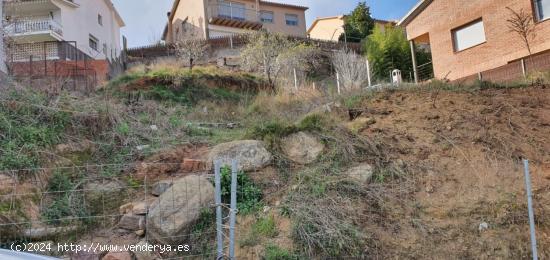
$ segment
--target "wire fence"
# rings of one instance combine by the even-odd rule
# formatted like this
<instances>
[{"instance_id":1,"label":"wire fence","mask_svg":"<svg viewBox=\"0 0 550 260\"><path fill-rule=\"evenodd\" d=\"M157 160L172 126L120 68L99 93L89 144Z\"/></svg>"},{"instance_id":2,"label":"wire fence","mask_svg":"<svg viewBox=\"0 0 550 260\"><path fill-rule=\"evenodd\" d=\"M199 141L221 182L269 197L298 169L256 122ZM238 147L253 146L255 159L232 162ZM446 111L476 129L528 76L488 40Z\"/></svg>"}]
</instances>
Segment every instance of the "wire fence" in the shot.
<instances>
[{"instance_id":1,"label":"wire fence","mask_svg":"<svg viewBox=\"0 0 550 260\"><path fill-rule=\"evenodd\" d=\"M2 247L10 249L25 249L37 253L55 256L73 256L77 254L90 254L99 256L109 251L128 251L127 246L148 243L174 246L171 250L162 250L139 252L167 259L209 258L215 254L215 237L216 231L213 225L214 191L211 170L203 164L189 165L183 163L150 163L142 162L138 164L107 164L10 170L3 170L0 174L0 231L0 240ZM175 170L164 176L149 177L146 171L156 167L169 167ZM38 245L48 245L49 250L29 247L30 244ZM78 250L63 248L66 244L77 246ZM135 169L141 169L145 174L137 173Z\"/></svg>"}]
</instances>

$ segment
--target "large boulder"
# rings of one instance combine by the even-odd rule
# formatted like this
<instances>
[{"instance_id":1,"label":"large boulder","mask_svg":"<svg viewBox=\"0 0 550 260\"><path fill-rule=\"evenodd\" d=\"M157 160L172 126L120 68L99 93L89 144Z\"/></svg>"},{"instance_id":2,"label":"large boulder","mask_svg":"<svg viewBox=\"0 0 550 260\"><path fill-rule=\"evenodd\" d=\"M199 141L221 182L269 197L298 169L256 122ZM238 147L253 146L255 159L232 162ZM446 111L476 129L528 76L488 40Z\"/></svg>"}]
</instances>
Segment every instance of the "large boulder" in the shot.
<instances>
[{"instance_id":1,"label":"large boulder","mask_svg":"<svg viewBox=\"0 0 550 260\"><path fill-rule=\"evenodd\" d=\"M202 210L214 204L214 188L210 181L204 176L192 175L181 178L175 181L171 187L159 197L157 201L152 205L147 216L147 232L150 238L154 241L163 244L181 244L187 239L191 229L199 218Z\"/></svg>"},{"instance_id":2,"label":"large boulder","mask_svg":"<svg viewBox=\"0 0 550 260\"><path fill-rule=\"evenodd\" d=\"M263 142L254 140L245 140L241 141L237 141L221 144L214 147L210 152L207 159L211 162L218 160L224 165L231 165L233 159L238 160L238 170L249 171L261 169L267 166L271 163L272 157L271 153L268 152Z\"/></svg>"},{"instance_id":3,"label":"large boulder","mask_svg":"<svg viewBox=\"0 0 550 260\"><path fill-rule=\"evenodd\" d=\"M374 168L369 164L364 163L348 169L344 174L350 178L351 179L356 181L360 183L369 183L372 178L374 172Z\"/></svg>"},{"instance_id":4,"label":"large boulder","mask_svg":"<svg viewBox=\"0 0 550 260\"><path fill-rule=\"evenodd\" d=\"M305 165L314 162L323 151L325 149L325 145L316 138L309 134L304 132L299 132L283 138L281 147L283 152L287 157L290 160L296 163Z\"/></svg>"}]
</instances>

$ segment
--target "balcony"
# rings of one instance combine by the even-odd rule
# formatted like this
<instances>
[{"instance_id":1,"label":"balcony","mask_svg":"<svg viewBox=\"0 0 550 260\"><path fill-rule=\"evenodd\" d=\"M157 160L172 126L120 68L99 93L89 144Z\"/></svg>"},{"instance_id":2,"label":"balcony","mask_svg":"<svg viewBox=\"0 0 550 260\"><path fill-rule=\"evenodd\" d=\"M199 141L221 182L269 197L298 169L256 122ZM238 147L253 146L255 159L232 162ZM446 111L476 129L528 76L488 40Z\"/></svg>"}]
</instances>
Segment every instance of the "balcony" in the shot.
<instances>
[{"instance_id":1,"label":"balcony","mask_svg":"<svg viewBox=\"0 0 550 260\"><path fill-rule=\"evenodd\" d=\"M208 9L209 11L209 24L236 28L243 29L258 30L262 28L262 24L259 20L259 14L257 10L249 9L244 8L241 4L237 3L227 2L212 5L209 5Z\"/></svg>"},{"instance_id":2,"label":"balcony","mask_svg":"<svg viewBox=\"0 0 550 260\"><path fill-rule=\"evenodd\" d=\"M5 29L7 34L11 37L17 42L32 42L54 40L62 40L63 34L62 26L54 20L50 19L39 19L37 20L29 20L15 21L8 24Z\"/></svg>"}]
</instances>

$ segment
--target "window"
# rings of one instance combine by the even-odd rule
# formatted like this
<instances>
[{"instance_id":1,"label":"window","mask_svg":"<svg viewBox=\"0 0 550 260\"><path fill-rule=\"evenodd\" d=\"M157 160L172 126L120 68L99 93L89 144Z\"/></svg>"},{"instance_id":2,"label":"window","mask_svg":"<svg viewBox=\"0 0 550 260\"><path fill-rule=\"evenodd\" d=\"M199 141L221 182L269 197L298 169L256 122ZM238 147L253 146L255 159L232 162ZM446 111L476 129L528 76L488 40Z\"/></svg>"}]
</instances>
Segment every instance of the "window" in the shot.
<instances>
[{"instance_id":1,"label":"window","mask_svg":"<svg viewBox=\"0 0 550 260\"><path fill-rule=\"evenodd\" d=\"M219 3L219 12L218 16L224 18L226 18L238 20L245 20L246 14L245 4L233 2L229 2L223 1Z\"/></svg>"},{"instance_id":2,"label":"window","mask_svg":"<svg viewBox=\"0 0 550 260\"><path fill-rule=\"evenodd\" d=\"M464 50L486 42L485 32L484 28L484 24L482 19L475 21L459 28L452 30L452 34L454 46L454 49L456 52Z\"/></svg>"},{"instance_id":3,"label":"window","mask_svg":"<svg viewBox=\"0 0 550 260\"><path fill-rule=\"evenodd\" d=\"M261 22L266 23L273 23L274 21L274 13L270 11L261 11L260 16L260 18Z\"/></svg>"},{"instance_id":4,"label":"window","mask_svg":"<svg viewBox=\"0 0 550 260\"><path fill-rule=\"evenodd\" d=\"M103 25L103 20L101 15L99 13L98 16L98 23L99 25Z\"/></svg>"},{"instance_id":5,"label":"window","mask_svg":"<svg viewBox=\"0 0 550 260\"><path fill-rule=\"evenodd\" d=\"M99 40L97 38L90 34L89 37L89 44L90 48L96 51L98 51Z\"/></svg>"},{"instance_id":6,"label":"window","mask_svg":"<svg viewBox=\"0 0 550 260\"><path fill-rule=\"evenodd\" d=\"M550 0L534 0L535 2L535 7L537 19L540 21L545 20L550 18Z\"/></svg>"},{"instance_id":7,"label":"window","mask_svg":"<svg viewBox=\"0 0 550 260\"><path fill-rule=\"evenodd\" d=\"M286 24L290 26L298 26L298 15L292 14L286 14L285 16L286 20Z\"/></svg>"}]
</instances>

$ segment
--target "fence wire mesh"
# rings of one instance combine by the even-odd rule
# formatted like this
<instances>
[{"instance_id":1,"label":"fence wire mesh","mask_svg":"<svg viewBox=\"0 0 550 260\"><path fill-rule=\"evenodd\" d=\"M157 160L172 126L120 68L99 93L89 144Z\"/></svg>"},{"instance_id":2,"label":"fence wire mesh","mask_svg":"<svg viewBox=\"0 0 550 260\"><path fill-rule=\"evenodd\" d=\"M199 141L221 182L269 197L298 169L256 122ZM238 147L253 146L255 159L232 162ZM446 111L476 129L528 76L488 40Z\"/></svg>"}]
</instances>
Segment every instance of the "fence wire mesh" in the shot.
<instances>
[{"instance_id":1,"label":"fence wire mesh","mask_svg":"<svg viewBox=\"0 0 550 260\"><path fill-rule=\"evenodd\" d=\"M165 259L212 259L215 255L214 197L213 192L212 175L208 169L198 171L178 170L160 178L148 178L147 174L138 176L132 169L137 166L142 167L159 167L174 166L166 163L139 163L141 164L93 165L15 170L5 170L0 172L0 209L2 218L0 224L0 241L3 248L26 250L36 253L54 256L76 257L80 255L103 256L108 251L122 253L131 251L129 247L149 243L156 245L172 245L170 251L165 247L159 248L154 252L137 252ZM66 248L62 245L72 245L78 248Z\"/></svg>"}]
</instances>

